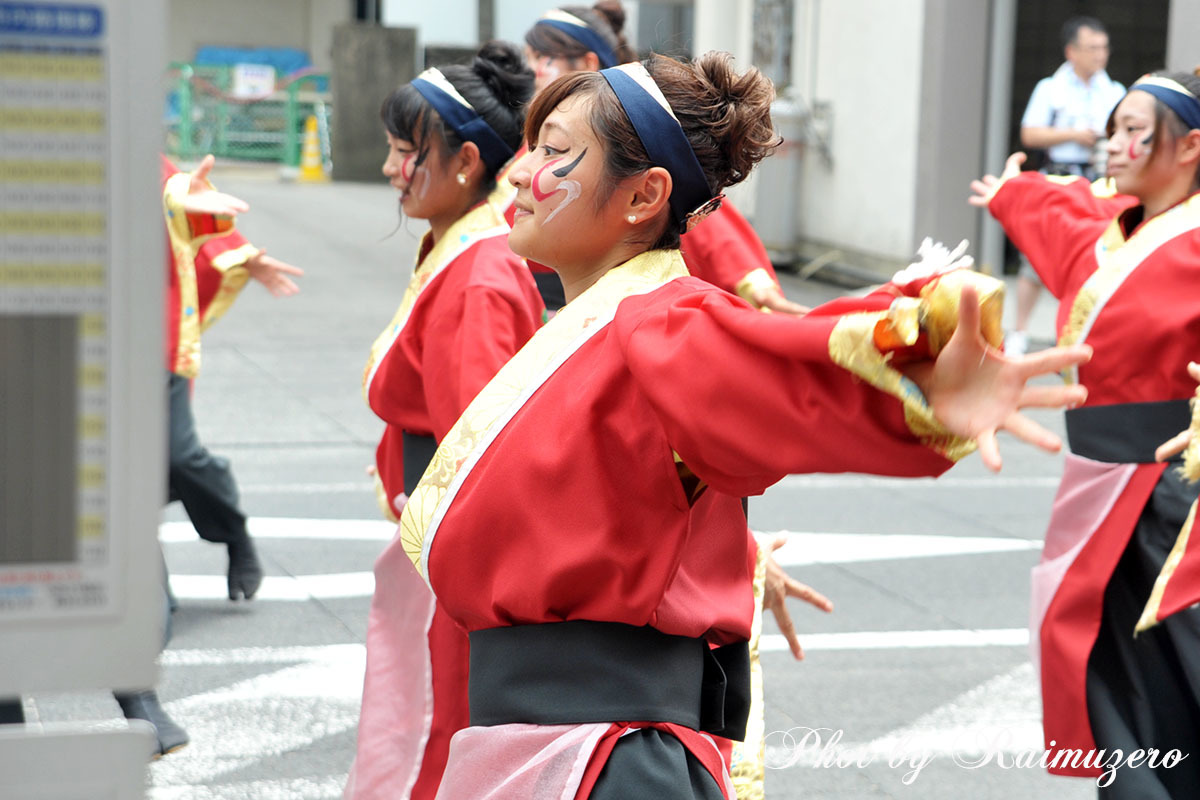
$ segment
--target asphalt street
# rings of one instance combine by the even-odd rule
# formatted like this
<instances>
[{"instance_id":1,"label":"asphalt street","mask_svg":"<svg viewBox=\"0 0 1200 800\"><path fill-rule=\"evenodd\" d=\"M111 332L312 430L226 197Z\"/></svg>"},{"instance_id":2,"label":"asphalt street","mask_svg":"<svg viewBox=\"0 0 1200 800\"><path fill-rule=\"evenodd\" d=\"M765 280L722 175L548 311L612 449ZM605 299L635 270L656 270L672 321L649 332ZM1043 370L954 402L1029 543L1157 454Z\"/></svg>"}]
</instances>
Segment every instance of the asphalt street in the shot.
<instances>
[{"instance_id":1,"label":"asphalt street","mask_svg":"<svg viewBox=\"0 0 1200 800\"><path fill-rule=\"evenodd\" d=\"M248 287L227 317L206 334L194 405L201 437L210 449L232 460L268 576L257 600L235 604L224 598L224 549L197 540L179 506L166 509L160 536L181 604L158 689L170 712L192 734L191 746L150 765L147 795L154 800L325 800L339 797L354 749L373 561L393 532L380 518L366 472L381 426L361 397L362 368L370 343L389 321L407 281L421 223L400 221L394 194L385 184L285 184L273 173L218 166L213 179L252 206L238 224L250 240L307 271L298 297L275 300L257 285ZM993 476L972 456L938 480L901 481L853 475L791 476L749 504L752 528L788 537L778 557L791 574L835 600L832 615L793 604L807 654L802 664L793 661L769 617L763 630L769 799L776 800L873 800L877 798L1073 800L1095 795L1089 781L1051 777L1031 762L1040 755L1039 701L1027 649L1028 588L1062 460L1006 438L1004 472ZM106 694L31 697L26 705L38 719L115 719L118 708ZM844 292L832 285L783 276L788 296L810 306ZM1045 299L1035 319L1034 337L1050 338L1051 303ZM1044 411L1034 417L1061 432L1060 415Z\"/></svg>"}]
</instances>

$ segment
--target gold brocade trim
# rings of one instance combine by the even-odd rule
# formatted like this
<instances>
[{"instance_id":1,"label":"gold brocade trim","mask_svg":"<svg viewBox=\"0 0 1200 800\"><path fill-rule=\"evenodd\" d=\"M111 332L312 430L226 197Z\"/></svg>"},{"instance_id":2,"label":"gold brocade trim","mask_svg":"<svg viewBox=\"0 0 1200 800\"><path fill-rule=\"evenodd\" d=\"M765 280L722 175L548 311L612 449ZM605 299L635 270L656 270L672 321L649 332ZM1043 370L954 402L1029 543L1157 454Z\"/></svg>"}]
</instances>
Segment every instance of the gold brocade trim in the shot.
<instances>
[{"instance_id":1,"label":"gold brocade trim","mask_svg":"<svg viewBox=\"0 0 1200 800\"><path fill-rule=\"evenodd\" d=\"M1165 243L1189 231L1200 228L1200 195L1194 195L1185 201L1145 222L1130 238L1126 239L1119 223L1119 217L1112 220L1097 242L1095 252L1098 267L1081 287L1070 309L1068 321L1060 335L1059 344L1064 346L1084 342L1095 319L1111 296L1143 261ZM1070 378L1077 380L1074 372Z\"/></svg>"},{"instance_id":2,"label":"gold brocade trim","mask_svg":"<svg viewBox=\"0 0 1200 800\"><path fill-rule=\"evenodd\" d=\"M491 206L502 216L513 203L518 189L507 180L507 176L516 162L515 159L504 172L497 179L496 185L489 193L485 203Z\"/></svg>"},{"instance_id":3,"label":"gold brocade trim","mask_svg":"<svg viewBox=\"0 0 1200 800\"><path fill-rule=\"evenodd\" d=\"M957 461L975 450L975 442L957 436L946 430L937 420L919 388L908 378L888 364L889 359L881 354L874 345L873 332L877 323L886 317L886 311L849 314L839 320L829 338L828 349L832 362L858 376L876 388L897 398L902 403L906 422L911 432L926 445L950 460Z\"/></svg>"},{"instance_id":4,"label":"gold brocade trim","mask_svg":"<svg viewBox=\"0 0 1200 800\"><path fill-rule=\"evenodd\" d=\"M778 285L764 268L759 267L749 272L740 279L735 287L736 294L744 299L756 308L768 311L770 309L764 309L754 298L755 290L774 288L778 289Z\"/></svg>"},{"instance_id":5,"label":"gold brocade trim","mask_svg":"<svg viewBox=\"0 0 1200 800\"><path fill-rule=\"evenodd\" d=\"M428 283L460 255L480 240L505 233L510 229L500 211L485 201L469 211L456 221L422 259L421 255L432 233L425 234L418 249L418 260L398 308L389 324L373 343L364 369L362 386L364 400L369 403L369 390L376 370L404 327L418 298Z\"/></svg>"},{"instance_id":6,"label":"gold brocade trim","mask_svg":"<svg viewBox=\"0 0 1200 800\"><path fill-rule=\"evenodd\" d=\"M259 248L247 242L240 247L229 249L215 255L210 261L211 265L220 272L225 272L242 267L261 252Z\"/></svg>"},{"instance_id":7,"label":"gold brocade trim","mask_svg":"<svg viewBox=\"0 0 1200 800\"><path fill-rule=\"evenodd\" d=\"M175 267L177 284L179 288L178 337L171 367L171 371L185 378L193 378L198 374L200 366L200 319L194 260L198 245L193 245L190 226L183 205L183 198L187 195L191 179L190 173L177 173L168 178L164 190L164 216Z\"/></svg>"},{"instance_id":8,"label":"gold brocade trim","mask_svg":"<svg viewBox=\"0 0 1200 800\"><path fill-rule=\"evenodd\" d=\"M733 743L730 774L739 800L763 800L765 793L765 709L763 676L759 649L764 609L764 598L767 561L771 554L769 538L758 543L753 584L754 611L749 641L751 690L751 701L745 741Z\"/></svg>"},{"instance_id":9,"label":"gold brocade trim","mask_svg":"<svg viewBox=\"0 0 1200 800\"><path fill-rule=\"evenodd\" d=\"M1191 434L1191 439L1183 454L1183 464L1179 471L1186 480L1193 482L1200 480L1200 386L1190 402L1192 415L1189 427Z\"/></svg>"},{"instance_id":10,"label":"gold brocade trim","mask_svg":"<svg viewBox=\"0 0 1200 800\"><path fill-rule=\"evenodd\" d=\"M1103 199L1112 198L1118 194L1114 179L1106 177L1095 180L1091 184L1091 189L1093 196Z\"/></svg>"},{"instance_id":11,"label":"gold brocade trim","mask_svg":"<svg viewBox=\"0 0 1200 800\"><path fill-rule=\"evenodd\" d=\"M384 518L390 522L399 522L393 510L385 489L377 470L373 476L374 486L373 486L375 497Z\"/></svg>"},{"instance_id":12,"label":"gold brocade trim","mask_svg":"<svg viewBox=\"0 0 1200 800\"><path fill-rule=\"evenodd\" d=\"M925 285L920 291L922 303L920 308L921 328L928 333L930 354L935 357L950 340L958 324L960 299L963 287L969 285L974 287L978 296L981 332L984 338L992 347L1001 348L1003 341L1002 317L1005 289L1003 282L995 278L970 269L954 269L939 276Z\"/></svg>"},{"instance_id":13,"label":"gold brocade trim","mask_svg":"<svg viewBox=\"0 0 1200 800\"><path fill-rule=\"evenodd\" d=\"M612 317L620 301L630 296L646 293L688 273L679 250L655 250L641 254L604 274L593 286L569 303L541 328L477 395L439 446L431 462L402 512L399 531L403 546L421 575L426 576L423 551L436 532L436 523L446 511L441 506L453 502L455 492L477 458L536 388L585 341L584 335L601 329Z\"/></svg>"},{"instance_id":14,"label":"gold brocade trim","mask_svg":"<svg viewBox=\"0 0 1200 800\"><path fill-rule=\"evenodd\" d=\"M240 247L225 251L216 255L210 262L213 267L222 273L221 284L206 308L202 310L201 331L205 331L229 310L248 281L250 276L249 270L244 265L261 251L249 242Z\"/></svg>"},{"instance_id":15,"label":"gold brocade trim","mask_svg":"<svg viewBox=\"0 0 1200 800\"><path fill-rule=\"evenodd\" d=\"M1059 185L1069 185L1085 179L1076 175L1063 175L1045 174L1044 177L1046 181Z\"/></svg>"},{"instance_id":16,"label":"gold brocade trim","mask_svg":"<svg viewBox=\"0 0 1200 800\"><path fill-rule=\"evenodd\" d=\"M191 173L179 172L170 176L165 183L163 194L164 219L166 224L169 245L174 257L179 296L179 325L177 345L170 371L186 378L194 378L200 370L200 336L202 329L202 317L199 305L195 269L195 257L202 245L211 239L227 235L233 230L233 224L215 233L194 236L184 206L184 200L188 194L192 177Z\"/></svg>"},{"instance_id":17,"label":"gold brocade trim","mask_svg":"<svg viewBox=\"0 0 1200 800\"><path fill-rule=\"evenodd\" d=\"M673 458L680 481L689 507L694 506L695 503L708 487L707 483L694 473L677 452L672 451Z\"/></svg>"},{"instance_id":18,"label":"gold brocade trim","mask_svg":"<svg viewBox=\"0 0 1200 800\"><path fill-rule=\"evenodd\" d=\"M1197 511L1197 503L1194 501L1173 547L1165 561L1161 571L1155 582L1151 595L1135 627L1135 635L1150 629L1159 623L1158 614L1164 594L1173 575L1185 554Z\"/></svg>"}]
</instances>

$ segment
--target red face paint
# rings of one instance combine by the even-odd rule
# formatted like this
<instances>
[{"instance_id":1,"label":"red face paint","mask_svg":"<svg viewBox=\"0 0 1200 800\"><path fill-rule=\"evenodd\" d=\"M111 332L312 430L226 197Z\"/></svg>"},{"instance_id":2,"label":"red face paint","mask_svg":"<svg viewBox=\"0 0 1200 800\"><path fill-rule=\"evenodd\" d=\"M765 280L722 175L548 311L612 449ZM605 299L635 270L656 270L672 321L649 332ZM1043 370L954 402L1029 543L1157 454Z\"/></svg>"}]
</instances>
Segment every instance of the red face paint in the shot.
<instances>
[{"instance_id":1,"label":"red face paint","mask_svg":"<svg viewBox=\"0 0 1200 800\"><path fill-rule=\"evenodd\" d=\"M536 201L541 202L559 190L557 186L552 190L548 192L544 192L539 188L540 176L546 169L565 159L561 157L545 164L534 174L530 187L532 195Z\"/></svg>"},{"instance_id":2,"label":"red face paint","mask_svg":"<svg viewBox=\"0 0 1200 800\"><path fill-rule=\"evenodd\" d=\"M402 178L407 182L411 183L412 179L415 174L416 167L417 153L413 152L406 155L401 162L400 167L400 173Z\"/></svg>"},{"instance_id":3,"label":"red face paint","mask_svg":"<svg viewBox=\"0 0 1200 800\"><path fill-rule=\"evenodd\" d=\"M1153 139L1153 130L1139 143L1131 139L1128 150L1128 155L1130 160L1134 160L1147 152L1150 145ZM1135 153L1134 148L1135 144L1141 144L1144 148L1141 153Z\"/></svg>"}]
</instances>

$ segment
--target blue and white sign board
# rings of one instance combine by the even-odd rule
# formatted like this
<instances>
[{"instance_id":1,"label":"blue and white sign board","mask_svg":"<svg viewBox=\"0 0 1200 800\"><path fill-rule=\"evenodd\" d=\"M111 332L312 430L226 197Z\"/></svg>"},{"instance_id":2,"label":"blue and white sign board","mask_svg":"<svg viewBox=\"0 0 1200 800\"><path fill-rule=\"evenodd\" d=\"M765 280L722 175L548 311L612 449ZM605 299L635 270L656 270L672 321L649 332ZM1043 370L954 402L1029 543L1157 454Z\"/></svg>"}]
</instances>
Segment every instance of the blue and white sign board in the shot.
<instances>
[{"instance_id":1,"label":"blue and white sign board","mask_svg":"<svg viewBox=\"0 0 1200 800\"><path fill-rule=\"evenodd\" d=\"M165 489L165 389L163 331L164 246L158 157L165 18L161 0L98 0L94 2L0 2L0 698L41 691L152 688L164 617L162 571L155 533Z\"/></svg>"}]
</instances>

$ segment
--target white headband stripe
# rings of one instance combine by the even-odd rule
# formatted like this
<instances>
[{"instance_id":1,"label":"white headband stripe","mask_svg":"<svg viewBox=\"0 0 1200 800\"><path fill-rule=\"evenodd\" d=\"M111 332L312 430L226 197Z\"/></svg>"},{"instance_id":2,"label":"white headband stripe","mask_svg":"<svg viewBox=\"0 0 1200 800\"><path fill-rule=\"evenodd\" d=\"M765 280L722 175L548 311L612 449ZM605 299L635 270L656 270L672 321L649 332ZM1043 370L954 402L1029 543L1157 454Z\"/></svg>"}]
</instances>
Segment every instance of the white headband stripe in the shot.
<instances>
[{"instance_id":1,"label":"white headband stripe","mask_svg":"<svg viewBox=\"0 0 1200 800\"><path fill-rule=\"evenodd\" d=\"M614 68L623 72L631 78L643 89L677 122L679 120L657 84L641 62L632 62L614 67Z\"/></svg>"},{"instance_id":2,"label":"white headband stripe","mask_svg":"<svg viewBox=\"0 0 1200 800\"><path fill-rule=\"evenodd\" d=\"M454 87L437 68L430 68L421 73L417 79L425 80L449 96L455 101L468 109L475 111L473 107Z\"/></svg>"}]
</instances>

